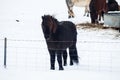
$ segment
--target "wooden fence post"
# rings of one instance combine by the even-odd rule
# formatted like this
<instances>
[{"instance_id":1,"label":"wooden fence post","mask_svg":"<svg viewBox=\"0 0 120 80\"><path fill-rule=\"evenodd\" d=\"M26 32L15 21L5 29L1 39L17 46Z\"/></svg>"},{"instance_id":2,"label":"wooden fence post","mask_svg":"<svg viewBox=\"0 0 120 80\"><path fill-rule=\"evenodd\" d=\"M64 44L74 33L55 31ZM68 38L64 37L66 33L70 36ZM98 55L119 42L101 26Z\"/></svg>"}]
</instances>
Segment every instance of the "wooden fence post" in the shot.
<instances>
[{"instance_id":1,"label":"wooden fence post","mask_svg":"<svg viewBox=\"0 0 120 80\"><path fill-rule=\"evenodd\" d=\"M7 38L5 38L4 41L4 68L6 68L7 56Z\"/></svg>"}]
</instances>

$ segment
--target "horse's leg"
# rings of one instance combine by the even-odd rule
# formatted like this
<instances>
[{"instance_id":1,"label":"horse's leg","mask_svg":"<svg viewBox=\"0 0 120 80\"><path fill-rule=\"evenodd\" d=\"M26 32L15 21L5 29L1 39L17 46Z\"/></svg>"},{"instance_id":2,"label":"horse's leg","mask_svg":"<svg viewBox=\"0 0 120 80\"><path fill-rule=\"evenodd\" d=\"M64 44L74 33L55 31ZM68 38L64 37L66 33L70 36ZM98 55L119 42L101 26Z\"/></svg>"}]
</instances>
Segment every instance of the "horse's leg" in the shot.
<instances>
[{"instance_id":1,"label":"horse's leg","mask_svg":"<svg viewBox=\"0 0 120 80\"><path fill-rule=\"evenodd\" d=\"M74 4L72 0L66 0L66 2L68 9L68 14L69 14L68 18L74 17L73 8Z\"/></svg>"},{"instance_id":2,"label":"horse's leg","mask_svg":"<svg viewBox=\"0 0 120 80\"><path fill-rule=\"evenodd\" d=\"M72 10L68 11L69 16L67 17L70 18L74 18L74 14Z\"/></svg>"},{"instance_id":3,"label":"horse's leg","mask_svg":"<svg viewBox=\"0 0 120 80\"><path fill-rule=\"evenodd\" d=\"M71 13L73 19L74 17L74 13L72 8Z\"/></svg>"},{"instance_id":4,"label":"horse's leg","mask_svg":"<svg viewBox=\"0 0 120 80\"><path fill-rule=\"evenodd\" d=\"M95 24L96 22L96 13L90 12L91 22L91 23Z\"/></svg>"},{"instance_id":5,"label":"horse's leg","mask_svg":"<svg viewBox=\"0 0 120 80\"><path fill-rule=\"evenodd\" d=\"M104 20L104 11L102 11L101 14L102 19Z\"/></svg>"},{"instance_id":6,"label":"horse's leg","mask_svg":"<svg viewBox=\"0 0 120 80\"><path fill-rule=\"evenodd\" d=\"M74 18L73 6L71 7L70 8L68 12L69 15L68 18Z\"/></svg>"},{"instance_id":7,"label":"horse's leg","mask_svg":"<svg viewBox=\"0 0 120 80\"><path fill-rule=\"evenodd\" d=\"M102 16L102 12L104 11L101 10L99 11L98 12L98 20L101 21Z\"/></svg>"},{"instance_id":8,"label":"horse's leg","mask_svg":"<svg viewBox=\"0 0 120 80\"><path fill-rule=\"evenodd\" d=\"M64 66L68 65L67 64L67 51L65 50L64 49L63 54Z\"/></svg>"},{"instance_id":9,"label":"horse's leg","mask_svg":"<svg viewBox=\"0 0 120 80\"><path fill-rule=\"evenodd\" d=\"M57 59L59 66L59 70L64 70L63 66L62 65L62 51L58 50L57 53Z\"/></svg>"},{"instance_id":10,"label":"horse's leg","mask_svg":"<svg viewBox=\"0 0 120 80\"><path fill-rule=\"evenodd\" d=\"M84 15L85 17L88 11L87 5L86 7L85 5Z\"/></svg>"},{"instance_id":11,"label":"horse's leg","mask_svg":"<svg viewBox=\"0 0 120 80\"><path fill-rule=\"evenodd\" d=\"M87 9L87 17L89 17L90 11L91 10Z\"/></svg>"},{"instance_id":12,"label":"horse's leg","mask_svg":"<svg viewBox=\"0 0 120 80\"><path fill-rule=\"evenodd\" d=\"M102 11L98 13L98 19L99 21L104 20L104 11Z\"/></svg>"},{"instance_id":13,"label":"horse's leg","mask_svg":"<svg viewBox=\"0 0 120 80\"><path fill-rule=\"evenodd\" d=\"M73 19L74 17L73 6L70 8L71 16Z\"/></svg>"},{"instance_id":14,"label":"horse's leg","mask_svg":"<svg viewBox=\"0 0 120 80\"><path fill-rule=\"evenodd\" d=\"M93 12L90 12L91 23L95 23L94 14Z\"/></svg>"},{"instance_id":15,"label":"horse's leg","mask_svg":"<svg viewBox=\"0 0 120 80\"><path fill-rule=\"evenodd\" d=\"M84 17L85 16L89 17L89 11L87 11L84 13Z\"/></svg>"},{"instance_id":16,"label":"horse's leg","mask_svg":"<svg viewBox=\"0 0 120 80\"><path fill-rule=\"evenodd\" d=\"M86 12L85 12L83 16L86 16Z\"/></svg>"},{"instance_id":17,"label":"horse's leg","mask_svg":"<svg viewBox=\"0 0 120 80\"><path fill-rule=\"evenodd\" d=\"M97 11L95 7L95 2L93 1L91 1L89 5L90 11L91 23L95 24L98 16L97 13Z\"/></svg>"},{"instance_id":18,"label":"horse's leg","mask_svg":"<svg viewBox=\"0 0 120 80\"><path fill-rule=\"evenodd\" d=\"M87 13L87 17L89 17L89 10Z\"/></svg>"},{"instance_id":19,"label":"horse's leg","mask_svg":"<svg viewBox=\"0 0 120 80\"><path fill-rule=\"evenodd\" d=\"M101 21L101 17L102 17L101 13L99 13L98 18L99 21Z\"/></svg>"},{"instance_id":20,"label":"horse's leg","mask_svg":"<svg viewBox=\"0 0 120 80\"><path fill-rule=\"evenodd\" d=\"M68 18L71 18L71 11L69 9L68 14L69 14Z\"/></svg>"},{"instance_id":21,"label":"horse's leg","mask_svg":"<svg viewBox=\"0 0 120 80\"><path fill-rule=\"evenodd\" d=\"M70 60L70 65L73 65L73 54L72 49L69 48L69 52Z\"/></svg>"},{"instance_id":22,"label":"horse's leg","mask_svg":"<svg viewBox=\"0 0 120 80\"><path fill-rule=\"evenodd\" d=\"M49 50L50 56L50 60L51 68L49 69L54 70L55 68L55 51L53 50Z\"/></svg>"},{"instance_id":23,"label":"horse's leg","mask_svg":"<svg viewBox=\"0 0 120 80\"><path fill-rule=\"evenodd\" d=\"M98 15L100 14L96 13L95 16L95 24L99 24L99 22ZM101 18L100 17L100 19L101 19Z\"/></svg>"}]
</instances>

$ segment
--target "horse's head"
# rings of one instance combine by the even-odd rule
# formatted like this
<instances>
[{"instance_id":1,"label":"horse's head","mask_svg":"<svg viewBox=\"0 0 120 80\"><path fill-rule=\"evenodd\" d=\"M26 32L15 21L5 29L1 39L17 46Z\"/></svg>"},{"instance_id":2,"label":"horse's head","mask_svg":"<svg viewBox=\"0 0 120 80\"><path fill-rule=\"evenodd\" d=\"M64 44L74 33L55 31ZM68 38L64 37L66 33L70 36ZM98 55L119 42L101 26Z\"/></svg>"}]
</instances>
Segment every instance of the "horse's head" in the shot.
<instances>
[{"instance_id":1,"label":"horse's head","mask_svg":"<svg viewBox=\"0 0 120 80\"><path fill-rule=\"evenodd\" d=\"M49 15L46 15L42 16L42 29L46 40L50 39L52 34L54 34L56 32L57 26L57 20L51 16Z\"/></svg>"}]
</instances>

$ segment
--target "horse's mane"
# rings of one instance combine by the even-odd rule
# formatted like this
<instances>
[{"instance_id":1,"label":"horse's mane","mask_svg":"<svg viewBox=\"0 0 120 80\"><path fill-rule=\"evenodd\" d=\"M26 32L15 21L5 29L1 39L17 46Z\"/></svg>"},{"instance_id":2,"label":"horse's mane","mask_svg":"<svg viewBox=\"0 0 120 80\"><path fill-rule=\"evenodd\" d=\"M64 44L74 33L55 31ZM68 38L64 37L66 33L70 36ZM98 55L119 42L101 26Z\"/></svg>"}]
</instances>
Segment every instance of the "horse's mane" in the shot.
<instances>
[{"instance_id":1,"label":"horse's mane","mask_svg":"<svg viewBox=\"0 0 120 80\"><path fill-rule=\"evenodd\" d=\"M59 23L59 22L54 16L48 15L44 15L45 18L46 16L48 23L48 24L50 28L50 29L54 34L56 31L57 27Z\"/></svg>"}]
</instances>

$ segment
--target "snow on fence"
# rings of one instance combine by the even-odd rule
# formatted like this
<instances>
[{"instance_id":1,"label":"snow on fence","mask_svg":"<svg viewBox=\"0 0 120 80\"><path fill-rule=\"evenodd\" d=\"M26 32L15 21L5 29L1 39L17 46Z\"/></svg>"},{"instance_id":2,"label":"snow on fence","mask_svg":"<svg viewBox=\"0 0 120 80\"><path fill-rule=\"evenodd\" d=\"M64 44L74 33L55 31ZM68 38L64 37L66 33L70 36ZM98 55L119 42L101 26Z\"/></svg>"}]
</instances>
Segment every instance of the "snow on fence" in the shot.
<instances>
[{"instance_id":1,"label":"snow on fence","mask_svg":"<svg viewBox=\"0 0 120 80\"><path fill-rule=\"evenodd\" d=\"M46 44L44 40L20 40L10 39L4 38L6 39L0 39L0 67L3 67L11 69L20 69L31 70L31 69L39 71L44 70L49 70L49 53L48 53ZM106 71L115 71L120 72L120 49L119 51L120 46L116 46L117 45L115 44L120 45L120 42L116 42L94 41L78 41L77 44L77 46L80 63L78 66L73 66L72 69L81 70L85 70ZM69 56L68 58L68 66L65 67L65 69L71 69L71 67L69 65ZM112 49L111 50L110 45L115 46L114 49ZM101 47L102 44L105 47ZM96 47L93 47L94 46Z\"/></svg>"}]
</instances>

